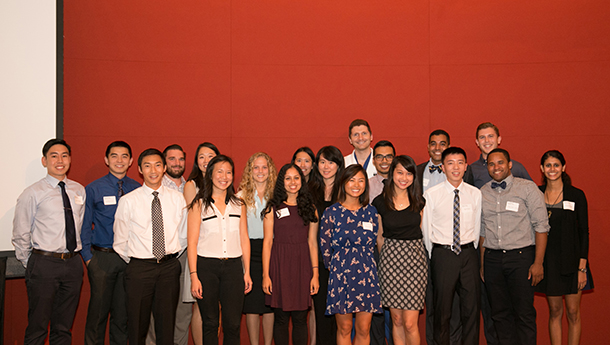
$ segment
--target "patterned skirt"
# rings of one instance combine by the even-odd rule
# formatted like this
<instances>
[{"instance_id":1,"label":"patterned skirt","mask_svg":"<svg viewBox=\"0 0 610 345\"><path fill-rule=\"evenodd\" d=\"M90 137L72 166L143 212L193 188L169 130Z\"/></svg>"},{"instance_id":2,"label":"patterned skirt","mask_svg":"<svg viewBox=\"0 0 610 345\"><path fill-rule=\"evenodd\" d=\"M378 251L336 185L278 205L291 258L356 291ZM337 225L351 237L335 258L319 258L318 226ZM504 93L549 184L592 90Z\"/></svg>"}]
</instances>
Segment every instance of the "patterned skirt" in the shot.
<instances>
[{"instance_id":1,"label":"patterned skirt","mask_svg":"<svg viewBox=\"0 0 610 345\"><path fill-rule=\"evenodd\" d=\"M422 310L424 306L428 277L428 264L426 258L426 252L421 239L415 240L401 240L385 238L380 255L379 266L379 275L382 303L384 307L408 310Z\"/></svg>"}]
</instances>

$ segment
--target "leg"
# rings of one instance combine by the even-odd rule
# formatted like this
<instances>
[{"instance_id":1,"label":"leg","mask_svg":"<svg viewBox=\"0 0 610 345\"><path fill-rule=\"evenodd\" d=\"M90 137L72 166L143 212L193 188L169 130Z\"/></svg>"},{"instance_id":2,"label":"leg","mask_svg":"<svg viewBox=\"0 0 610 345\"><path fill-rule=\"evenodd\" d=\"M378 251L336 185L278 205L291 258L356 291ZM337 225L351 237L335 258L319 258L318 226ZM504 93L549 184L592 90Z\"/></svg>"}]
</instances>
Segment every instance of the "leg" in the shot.
<instances>
[{"instance_id":1,"label":"leg","mask_svg":"<svg viewBox=\"0 0 610 345\"><path fill-rule=\"evenodd\" d=\"M292 345L307 345L308 339L307 316L307 310L302 311L295 311L291 312L292 322Z\"/></svg>"},{"instance_id":2,"label":"leg","mask_svg":"<svg viewBox=\"0 0 610 345\"><path fill-rule=\"evenodd\" d=\"M383 310L381 313L375 314L372 315L371 328L370 326L371 332L370 330L371 345L385 345L385 318Z\"/></svg>"},{"instance_id":3,"label":"leg","mask_svg":"<svg viewBox=\"0 0 610 345\"><path fill-rule=\"evenodd\" d=\"M515 330L515 325L510 295L505 277L503 271L503 265L502 263L504 254L500 251L492 251L485 248L484 263L484 278L491 309L491 316L497 332L498 340L499 344L506 345L512 345L518 342L513 338Z\"/></svg>"},{"instance_id":4,"label":"leg","mask_svg":"<svg viewBox=\"0 0 610 345\"><path fill-rule=\"evenodd\" d=\"M87 271L90 285L90 298L89 302L85 328L85 337L84 341L85 345L103 345L105 340L106 326L112 303L112 297L114 290L114 286L116 283L116 277L111 275L110 268L104 254L108 253L97 251L93 251L93 255L87 267Z\"/></svg>"},{"instance_id":5,"label":"leg","mask_svg":"<svg viewBox=\"0 0 610 345\"><path fill-rule=\"evenodd\" d=\"M32 254L29 259L25 273L25 277L28 299L28 324L25 333L24 344L42 345L47 337L48 331L48 327L52 312L53 301L56 291L60 286L55 276L57 273L54 268L55 264L52 258L48 258L37 254Z\"/></svg>"},{"instance_id":6,"label":"leg","mask_svg":"<svg viewBox=\"0 0 610 345\"><path fill-rule=\"evenodd\" d=\"M450 320L453 301L460 272L461 261L460 257L455 255L451 250L439 247L435 247L432 252L431 265L432 278L434 285L433 291L434 305L434 344L450 345Z\"/></svg>"},{"instance_id":7,"label":"leg","mask_svg":"<svg viewBox=\"0 0 610 345\"><path fill-rule=\"evenodd\" d=\"M111 255L109 259L114 263L114 267L113 271L114 277L114 286L112 290L112 300L110 312L109 331L109 340L111 345L120 345L128 343L128 324L127 311L126 307L127 303L125 285L125 270L127 265L116 253L108 253Z\"/></svg>"},{"instance_id":8,"label":"leg","mask_svg":"<svg viewBox=\"0 0 610 345\"><path fill-rule=\"evenodd\" d=\"M312 297L312 307L309 311L309 318L308 323L309 331L310 345L316 345L316 321L314 307L313 305L314 301Z\"/></svg>"},{"instance_id":9,"label":"leg","mask_svg":"<svg viewBox=\"0 0 610 345\"><path fill-rule=\"evenodd\" d=\"M198 303L196 302L191 304L193 309L192 313L191 326L191 332L193 340L194 345L203 345L203 334L201 312L200 314Z\"/></svg>"},{"instance_id":10,"label":"leg","mask_svg":"<svg viewBox=\"0 0 610 345\"><path fill-rule=\"evenodd\" d=\"M402 313L403 314L404 326L406 340L406 344L413 345L420 344L419 319L419 310L403 310Z\"/></svg>"},{"instance_id":11,"label":"leg","mask_svg":"<svg viewBox=\"0 0 610 345\"><path fill-rule=\"evenodd\" d=\"M565 295L566 312L568 323L568 345L576 345L580 343L581 328L580 304L582 292L580 291L576 294Z\"/></svg>"},{"instance_id":12,"label":"leg","mask_svg":"<svg viewBox=\"0 0 610 345\"><path fill-rule=\"evenodd\" d=\"M385 328L384 326L385 335L385 339L388 345L394 345L392 333L393 331L392 320L389 308L384 308L384 322Z\"/></svg>"},{"instance_id":13,"label":"leg","mask_svg":"<svg viewBox=\"0 0 610 345\"><path fill-rule=\"evenodd\" d=\"M392 330L394 345L402 345L406 344L406 335L404 315L403 310L401 309L390 308L391 317L392 317L393 326Z\"/></svg>"},{"instance_id":14,"label":"leg","mask_svg":"<svg viewBox=\"0 0 610 345\"><path fill-rule=\"evenodd\" d=\"M149 263L134 259L132 259L125 270L125 283L127 299L128 331L129 345L142 345L146 343L146 338L149 328L156 281L157 276L154 264Z\"/></svg>"},{"instance_id":15,"label":"leg","mask_svg":"<svg viewBox=\"0 0 610 345\"><path fill-rule=\"evenodd\" d=\"M192 317L192 307L191 303L183 302L182 298L182 294L184 286L184 279L185 269L188 269L187 264L187 256L186 251L177 259L181 265L179 281L179 299L176 311L176 318L174 332L174 345L188 345L189 329Z\"/></svg>"},{"instance_id":16,"label":"leg","mask_svg":"<svg viewBox=\"0 0 610 345\"><path fill-rule=\"evenodd\" d=\"M425 335L427 344L432 345L434 336L434 307L433 290L433 286L431 266L428 254L426 253L426 259L428 262L428 282L426 290L425 305Z\"/></svg>"},{"instance_id":17,"label":"leg","mask_svg":"<svg viewBox=\"0 0 610 345\"><path fill-rule=\"evenodd\" d=\"M240 333L241 319L243 307L244 295L244 283L243 268L241 258L222 261L224 267L220 279L220 288L219 295L222 312L222 327L224 335L223 342L224 345L240 345Z\"/></svg>"},{"instance_id":18,"label":"leg","mask_svg":"<svg viewBox=\"0 0 610 345\"><path fill-rule=\"evenodd\" d=\"M346 345L351 344L351 340L352 322L353 314L349 313L350 314L335 314L335 318L337 323L337 345Z\"/></svg>"},{"instance_id":19,"label":"leg","mask_svg":"<svg viewBox=\"0 0 610 345\"><path fill-rule=\"evenodd\" d=\"M289 345L289 327L290 313L282 310L277 307L274 311L274 339L276 345Z\"/></svg>"},{"instance_id":20,"label":"leg","mask_svg":"<svg viewBox=\"0 0 610 345\"><path fill-rule=\"evenodd\" d=\"M274 315L273 313L266 313L262 315L263 333L264 341L265 345L271 345L273 340ZM311 338L314 339L316 338Z\"/></svg>"},{"instance_id":21,"label":"leg","mask_svg":"<svg viewBox=\"0 0 610 345\"><path fill-rule=\"evenodd\" d=\"M61 344L71 345L71 331L81 291L83 274L83 264L81 259L77 256L64 261L60 259L61 263L59 267L60 272L59 281L59 285L53 303L53 310L51 315L49 341L50 345Z\"/></svg>"},{"instance_id":22,"label":"leg","mask_svg":"<svg viewBox=\"0 0 610 345\"><path fill-rule=\"evenodd\" d=\"M181 266L179 260L175 258L156 265L158 266L158 274L155 286L153 305L153 313L155 321L155 331L157 339L157 345L174 345L174 333L176 318L176 311L180 293L180 286L179 279L181 270Z\"/></svg>"},{"instance_id":23,"label":"leg","mask_svg":"<svg viewBox=\"0 0 610 345\"><path fill-rule=\"evenodd\" d=\"M197 269L198 277L202 284L204 298L197 300L202 318L203 330L203 340L204 344L218 345L219 310L218 303L219 303L220 269L220 260L209 258L198 257L197 262Z\"/></svg>"},{"instance_id":24,"label":"leg","mask_svg":"<svg viewBox=\"0 0 610 345\"><path fill-rule=\"evenodd\" d=\"M491 308L489 299L485 285L486 284L481 280L481 312L483 321L484 331L485 338L487 342L487 345L495 345L499 344L497 334L491 315ZM480 248L481 251L485 249Z\"/></svg>"},{"instance_id":25,"label":"leg","mask_svg":"<svg viewBox=\"0 0 610 345\"><path fill-rule=\"evenodd\" d=\"M460 308L462 335L461 339L465 345L478 345L480 334L480 277L479 262L480 258L477 250L472 247L463 250L459 256L461 264L460 276L458 282L457 287L460 303Z\"/></svg>"},{"instance_id":26,"label":"leg","mask_svg":"<svg viewBox=\"0 0 610 345\"><path fill-rule=\"evenodd\" d=\"M250 342L251 345L258 345L260 336L260 314L246 314L246 322L247 330Z\"/></svg>"},{"instance_id":27,"label":"leg","mask_svg":"<svg viewBox=\"0 0 610 345\"><path fill-rule=\"evenodd\" d=\"M462 336L463 330L461 317L460 306L461 304L459 294L455 291L451 310L451 314L449 323L450 345L462 345Z\"/></svg>"},{"instance_id":28,"label":"leg","mask_svg":"<svg viewBox=\"0 0 610 345\"><path fill-rule=\"evenodd\" d=\"M547 300L549 308L549 330L550 340L552 345L560 345L562 341L562 328L563 304L563 296L547 296Z\"/></svg>"},{"instance_id":29,"label":"leg","mask_svg":"<svg viewBox=\"0 0 610 345\"><path fill-rule=\"evenodd\" d=\"M536 311L534 307L534 295L535 289L528 278L529 270L534 261L535 251L534 247L529 247L521 250L515 250L508 253L505 262L505 274L507 281L510 294L512 309L516 327L516 333L518 337L518 343L525 345L531 344L535 345L537 340Z\"/></svg>"},{"instance_id":30,"label":"leg","mask_svg":"<svg viewBox=\"0 0 610 345\"><path fill-rule=\"evenodd\" d=\"M370 331L372 316L374 314L367 312L357 312L355 319L355 329L356 333L354 341L354 344L361 345L370 344Z\"/></svg>"},{"instance_id":31,"label":"leg","mask_svg":"<svg viewBox=\"0 0 610 345\"><path fill-rule=\"evenodd\" d=\"M321 261L319 264L319 283L320 285L319 292L313 296L314 301L314 305L316 328L316 345L335 345L337 337L336 330L335 316L325 316L327 294L328 290L329 271L324 266Z\"/></svg>"}]
</instances>

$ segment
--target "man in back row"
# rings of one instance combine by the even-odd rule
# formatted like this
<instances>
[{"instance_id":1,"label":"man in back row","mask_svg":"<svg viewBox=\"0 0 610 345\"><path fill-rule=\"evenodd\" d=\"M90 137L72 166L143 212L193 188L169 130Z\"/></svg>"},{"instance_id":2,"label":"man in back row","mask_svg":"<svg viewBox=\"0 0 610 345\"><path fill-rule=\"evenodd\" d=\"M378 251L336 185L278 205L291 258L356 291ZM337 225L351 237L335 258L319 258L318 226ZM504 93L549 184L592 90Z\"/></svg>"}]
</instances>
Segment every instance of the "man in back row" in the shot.
<instances>
[{"instance_id":1,"label":"man in back row","mask_svg":"<svg viewBox=\"0 0 610 345\"><path fill-rule=\"evenodd\" d=\"M373 150L370 146L373 139L372 131L367 121L361 119L357 119L352 121L349 127L349 136L348 136L350 144L354 147L354 151L350 154L344 157L345 167L354 164L358 164L362 165L366 172L369 179L373 177L377 172L373 162Z\"/></svg>"}]
</instances>

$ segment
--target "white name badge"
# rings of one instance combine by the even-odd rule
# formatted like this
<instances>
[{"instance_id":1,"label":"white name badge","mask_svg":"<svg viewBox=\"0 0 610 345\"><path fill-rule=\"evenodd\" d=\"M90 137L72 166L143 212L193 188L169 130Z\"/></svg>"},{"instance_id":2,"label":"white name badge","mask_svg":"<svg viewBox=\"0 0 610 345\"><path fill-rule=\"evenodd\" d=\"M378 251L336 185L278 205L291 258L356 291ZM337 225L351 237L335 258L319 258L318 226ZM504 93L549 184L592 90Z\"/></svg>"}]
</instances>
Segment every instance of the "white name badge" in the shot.
<instances>
[{"instance_id":1,"label":"white name badge","mask_svg":"<svg viewBox=\"0 0 610 345\"><path fill-rule=\"evenodd\" d=\"M103 199L104 205L116 205L117 201L115 196L104 196Z\"/></svg>"},{"instance_id":2,"label":"white name badge","mask_svg":"<svg viewBox=\"0 0 610 345\"><path fill-rule=\"evenodd\" d=\"M75 198L75 203L78 205L82 205L84 204L84 200L82 196L76 195Z\"/></svg>"},{"instance_id":3,"label":"white name badge","mask_svg":"<svg viewBox=\"0 0 610 345\"><path fill-rule=\"evenodd\" d=\"M575 209L575 202L569 201L563 201L563 209L565 210L569 210L574 211Z\"/></svg>"},{"instance_id":4,"label":"white name badge","mask_svg":"<svg viewBox=\"0 0 610 345\"><path fill-rule=\"evenodd\" d=\"M363 229L372 231L373 229L373 224L370 222L362 222L362 225Z\"/></svg>"},{"instance_id":5,"label":"white name badge","mask_svg":"<svg viewBox=\"0 0 610 345\"><path fill-rule=\"evenodd\" d=\"M506 206L506 210L509 211L518 212L519 208L519 203L515 202L507 201Z\"/></svg>"},{"instance_id":6,"label":"white name badge","mask_svg":"<svg viewBox=\"0 0 610 345\"><path fill-rule=\"evenodd\" d=\"M423 186L426 187L427 187L429 183L429 179L424 178L423 181Z\"/></svg>"},{"instance_id":7,"label":"white name badge","mask_svg":"<svg viewBox=\"0 0 610 345\"><path fill-rule=\"evenodd\" d=\"M464 204L460 206L461 208L461 210L466 211L472 211L472 205L470 204Z\"/></svg>"},{"instance_id":8,"label":"white name badge","mask_svg":"<svg viewBox=\"0 0 610 345\"><path fill-rule=\"evenodd\" d=\"M281 209L276 211L277 218L280 219L282 218L290 215L289 209L287 208L283 208Z\"/></svg>"}]
</instances>

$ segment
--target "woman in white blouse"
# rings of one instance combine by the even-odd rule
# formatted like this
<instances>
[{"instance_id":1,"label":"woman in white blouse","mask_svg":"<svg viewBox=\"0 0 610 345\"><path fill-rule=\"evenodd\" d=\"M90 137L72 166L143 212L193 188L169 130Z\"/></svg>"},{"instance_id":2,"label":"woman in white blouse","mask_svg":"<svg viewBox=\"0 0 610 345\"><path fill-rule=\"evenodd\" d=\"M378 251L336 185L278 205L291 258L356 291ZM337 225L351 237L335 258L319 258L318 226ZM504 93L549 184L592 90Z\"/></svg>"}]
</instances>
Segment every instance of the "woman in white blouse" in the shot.
<instances>
[{"instance_id":1,"label":"woman in white blouse","mask_svg":"<svg viewBox=\"0 0 610 345\"><path fill-rule=\"evenodd\" d=\"M197 299L203 320L203 336L206 344L218 344L219 304L222 309L222 320L224 337L223 345L240 345L240 327L244 296L252 287L252 281L250 277L250 243L247 230L246 207L234 193L233 181L234 175L234 165L232 159L224 155L218 155L211 160L205 174L203 188L199 190L193 201L189 206L188 223L188 257L191 279L191 294Z\"/></svg>"}]
</instances>

